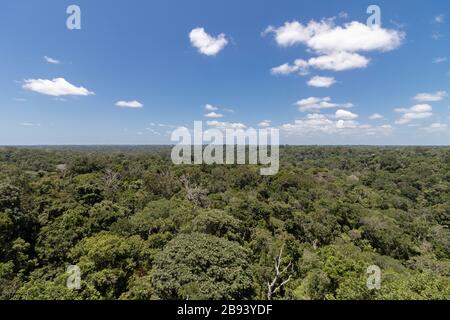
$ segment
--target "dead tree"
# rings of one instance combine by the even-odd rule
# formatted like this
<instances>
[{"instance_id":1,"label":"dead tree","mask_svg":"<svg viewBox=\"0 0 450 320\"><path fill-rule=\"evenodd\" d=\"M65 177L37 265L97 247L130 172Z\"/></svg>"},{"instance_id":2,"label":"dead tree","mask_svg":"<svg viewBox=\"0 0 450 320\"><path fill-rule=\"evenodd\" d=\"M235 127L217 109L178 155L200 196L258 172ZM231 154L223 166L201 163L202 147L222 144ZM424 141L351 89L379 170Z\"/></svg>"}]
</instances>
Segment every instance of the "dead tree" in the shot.
<instances>
[{"instance_id":1,"label":"dead tree","mask_svg":"<svg viewBox=\"0 0 450 320\"><path fill-rule=\"evenodd\" d=\"M108 195L113 199L115 198L116 194L119 190L120 177L119 173L116 172L110 169L106 169L103 179L105 192Z\"/></svg>"},{"instance_id":2,"label":"dead tree","mask_svg":"<svg viewBox=\"0 0 450 320\"><path fill-rule=\"evenodd\" d=\"M206 190L198 186L193 183L191 183L190 176L188 175L182 175L179 179L185 190L187 200L191 202L197 207L201 207L205 206L206 200Z\"/></svg>"},{"instance_id":3,"label":"dead tree","mask_svg":"<svg viewBox=\"0 0 450 320\"><path fill-rule=\"evenodd\" d=\"M284 245L283 245L280 250L279 256L275 258L275 275L274 279L270 282L267 283L268 287L267 297L270 301L274 295L275 294L284 286L291 280L292 275L288 275L290 276L285 280L283 280L283 276L287 273L292 266L292 262L288 262L290 263L282 270L279 268L281 268L283 249ZM278 286L276 285L279 284Z\"/></svg>"}]
</instances>

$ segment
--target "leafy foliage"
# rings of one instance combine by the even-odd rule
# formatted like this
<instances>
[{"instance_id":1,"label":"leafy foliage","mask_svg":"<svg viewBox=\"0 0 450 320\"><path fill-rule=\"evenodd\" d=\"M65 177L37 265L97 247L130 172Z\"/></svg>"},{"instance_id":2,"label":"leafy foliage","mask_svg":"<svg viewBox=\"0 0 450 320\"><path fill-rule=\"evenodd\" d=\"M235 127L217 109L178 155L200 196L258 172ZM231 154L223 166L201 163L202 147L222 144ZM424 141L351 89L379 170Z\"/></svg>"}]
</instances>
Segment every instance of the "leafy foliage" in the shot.
<instances>
[{"instance_id":1,"label":"leafy foliage","mask_svg":"<svg viewBox=\"0 0 450 320\"><path fill-rule=\"evenodd\" d=\"M272 299L450 299L450 148L300 147L281 147L280 172L276 176L261 177L256 166L173 166L170 160L170 147L158 147L0 148L0 299L267 299L268 285L273 284ZM66 267L77 264L81 271L81 289L68 289ZM372 291L367 285L367 268L373 264L381 269L381 289ZM276 266L284 272L276 276Z\"/></svg>"}]
</instances>

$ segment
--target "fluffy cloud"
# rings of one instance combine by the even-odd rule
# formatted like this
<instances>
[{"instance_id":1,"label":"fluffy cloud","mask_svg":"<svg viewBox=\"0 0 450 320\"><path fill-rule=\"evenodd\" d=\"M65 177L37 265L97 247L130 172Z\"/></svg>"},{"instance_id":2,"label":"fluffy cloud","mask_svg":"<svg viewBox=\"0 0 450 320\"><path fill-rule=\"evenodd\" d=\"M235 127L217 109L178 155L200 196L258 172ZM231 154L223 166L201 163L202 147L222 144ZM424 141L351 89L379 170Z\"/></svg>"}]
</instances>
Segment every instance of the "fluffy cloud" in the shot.
<instances>
[{"instance_id":1,"label":"fluffy cloud","mask_svg":"<svg viewBox=\"0 0 450 320\"><path fill-rule=\"evenodd\" d=\"M314 58L311 58L308 63L311 66L318 69L325 70L342 71L361 68L366 68L371 60L363 56L356 53L342 52L335 52L326 55L322 55Z\"/></svg>"},{"instance_id":2,"label":"fluffy cloud","mask_svg":"<svg viewBox=\"0 0 450 320\"><path fill-rule=\"evenodd\" d=\"M60 64L60 61L56 59L46 56L44 56L44 58L48 63L53 64Z\"/></svg>"},{"instance_id":3,"label":"fluffy cloud","mask_svg":"<svg viewBox=\"0 0 450 320\"><path fill-rule=\"evenodd\" d=\"M206 116L204 117L209 118L222 118L223 116L223 114L220 114L215 112L211 112L204 115Z\"/></svg>"},{"instance_id":4,"label":"fluffy cloud","mask_svg":"<svg viewBox=\"0 0 450 320\"><path fill-rule=\"evenodd\" d=\"M413 99L419 102L435 102L443 100L447 95L447 92L443 91L439 91L435 93L420 93L416 95Z\"/></svg>"},{"instance_id":5,"label":"fluffy cloud","mask_svg":"<svg viewBox=\"0 0 450 320\"><path fill-rule=\"evenodd\" d=\"M332 85L336 83L336 81L334 77L327 77L315 76L306 83L310 86L323 88L327 88L332 86Z\"/></svg>"},{"instance_id":6,"label":"fluffy cloud","mask_svg":"<svg viewBox=\"0 0 450 320\"><path fill-rule=\"evenodd\" d=\"M310 98L303 99L296 102L297 107L298 107L301 112L305 112L313 110L327 109L334 108L350 108L354 106L350 103L343 104L339 104L331 102L331 98L329 97L320 98L316 97L308 97Z\"/></svg>"},{"instance_id":7,"label":"fluffy cloud","mask_svg":"<svg viewBox=\"0 0 450 320\"><path fill-rule=\"evenodd\" d=\"M297 21L287 22L282 26L277 28L272 26L270 26L265 30L263 34L274 33L277 44L283 47L287 47L295 45L302 43L306 43L313 37L317 34L324 32L329 31L332 26L332 20L324 20L320 22L310 21L307 26L302 24Z\"/></svg>"},{"instance_id":8,"label":"fluffy cloud","mask_svg":"<svg viewBox=\"0 0 450 320\"><path fill-rule=\"evenodd\" d=\"M115 105L122 108L143 108L143 104L138 101L134 100L135 101L117 101Z\"/></svg>"},{"instance_id":9,"label":"fluffy cloud","mask_svg":"<svg viewBox=\"0 0 450 320\"><path fill-rule=\"evenodd\" d=\"M278 28L269 26L263 34L274 33L277 44L283 47L287 47L299 44L304 44L310 48L318 52L329 52L344 51L348 52L367 51L387 51L395 49L399 46L404 38L404 34L400 31L387 29L377 26L370 27L363 23L355 21L347 23L342 26L335 26L333 19L326 19L319 22L312 20L306 26L297 21L287 22L282 26Z\"/></svg>"},{"instance_id":10,"label":"fluffy cloud","mask_svg":"<svg viewBox=\"0 0 450 320\"><path fill-rule=\"evenodd\" d=\"M341 110L337 110L335 114L336 119L345 120L353 120L358 118L358 115L349 111L344 110L340 109Z\"/></svg>"},{"instance_id":11,"label":"fluffy cloud","mask_svg":"<svg viewBox=\"0 0 450 320\"><path fill-rule=\"evenodd\" d=\"M421 119L429 118L433 115L431 106L427 104L419 104L421 105L416 105L410 108L401 108L395 109L396 112L401 113L403 114L401 118L395 122L397 123L395 124L407 124L414 120Z\"/></svg>"},{"instance_id":12,"label":"fluffy cloud","mask_svg":"<svg viewBox=\"0 0 450 320\"><path fill-rule=\"evenodd\" d=\"M245 129L246 127L244 124L240 123L218 122L220 121L208 121L207 124L209 126L224 130L227 129Z\"/></svg>"},{"instance_id":13,"label":"fluffy cloud","mask_svg":"<svg viewBox=\"0 0 450 320\"><path fill-rule=\"evenodd\" d=\"M378 120L383 119L383 116L377 113L373 114L368 118L371 120Z\"/></svg>"},{"instance_id":14,"label":"fluffy cloud","mask_svg":"<svg viewBox=\"0 0 450 320\"><path fill-rule=\"evenodd\" d=\"M27 90L33 91L42 94L56 97L63 96L83 96L94 95L94 93L90 91L83 87L77 87L67 81L63 78L57 78L52 80L38 79L30 79L24 80L22 87Z\"/></svg>"},{"instance_id":15,"label":"fluffy cloud","mask_svg":"<svg viewBox=\"0 0 450 320\"><path fill-rule=\"evenodd\" d=\"M343 27L339 26L332 28L316 34L315 36L308 40L307 45L311 48L319 52L346 52L369 51L389 51L398 48L403 40L404 36L400 31L384 29L378 26L369 27L365 24L355 21L344 25Z\"/></svg>"},{"instance_id":16,"label":"fluffy cloud","mask_svg":"<svg viewBox=\"0 0 450 320\"><path fill-rule=\"evenodd\" d=\"M197 48L200 53L209 56L214 56L218 54L228 44L228 40L226 38L225 34L220 34L216 37L212 36L205 32L204 28L196 28L191 31L189 35L191 44L196 48Z\"/></svg>"},{"instance_id":17,"label":"fluffy cloud","mask_svg":"<svg viewBox=\"0 0 450 320\"><path fill-rule=\"evenodd\" d=\"M401 31L387 29L377 26L370 27L365 24L355 21L347 23L342 26L336 26L333 19L325 19L319 22L313 20L305 25L297 21L287 22L282 26L277 28L270 25L263 34L273 33L275 36L275 40L279 46L286 47L302 44L306 46L310 52L314 52L318 56L312 58L307 61L303 60L297 60L307 65L302 68L303 73L307 72L307 67L312 67L324 70L342 71L359 68L365 68L369 64L370 60L357 52L381 51L383 52L393 50L400 46L405 36ZM299 70L295 62L292 66L287 63L272 69L272 74L289 74Z\"/></svg>"}]
</instances>

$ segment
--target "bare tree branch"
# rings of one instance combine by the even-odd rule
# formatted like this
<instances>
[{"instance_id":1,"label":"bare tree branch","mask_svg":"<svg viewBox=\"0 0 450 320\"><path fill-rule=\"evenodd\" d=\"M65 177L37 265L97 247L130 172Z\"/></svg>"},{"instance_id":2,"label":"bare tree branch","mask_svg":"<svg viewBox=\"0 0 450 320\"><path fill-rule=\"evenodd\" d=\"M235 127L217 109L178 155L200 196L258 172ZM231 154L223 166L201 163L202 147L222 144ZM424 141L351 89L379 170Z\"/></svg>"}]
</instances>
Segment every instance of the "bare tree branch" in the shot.
<instances>
[{"instance_id":1,"label":"bare tree branch","mask_svg":"<svg viewBox=\"0 0 450 320\"><path fill-rule=\"evenodd\" d=\"M267 297L269 301L270 300L271 300L274 294L281 290L281 288L287 284L291 279L292 275L289 275L288 279L283 281L282 278L283 274L285 274L292 266L292 262L289 262L289 263L281 272L280 269L282 261L282 257L284 245L283 245L280 250L279 256L275 258L275 275L274 279L270 282L267 283L268 287ZM276 284L280 282L281 280L281 284L276 287L275 286Z\"/></svg>"},{"instance_id":2,"label":"bare tree branch","mask_svg":"<svg viewBox=\"0 0 450 320\"><path fill-rule=\"evenodd\" d=\"M206 201L206 195L207 191L200 187L192 183L189 175L182 175L179 179L185 190L187 199L191 202L197 207L201 207L205 205Z\"/></svg>"}]
</instances>

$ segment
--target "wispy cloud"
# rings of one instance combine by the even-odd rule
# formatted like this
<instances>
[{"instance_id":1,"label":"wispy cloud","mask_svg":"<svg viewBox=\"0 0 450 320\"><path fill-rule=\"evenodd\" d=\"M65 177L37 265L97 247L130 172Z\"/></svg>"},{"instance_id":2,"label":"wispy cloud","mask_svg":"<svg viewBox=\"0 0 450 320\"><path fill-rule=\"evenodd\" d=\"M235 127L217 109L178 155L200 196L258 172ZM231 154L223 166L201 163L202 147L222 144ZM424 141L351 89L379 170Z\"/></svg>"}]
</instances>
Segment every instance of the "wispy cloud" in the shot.
<instances>
[{"instance_id":1,"label":"wispy cloud","mask_svg":"<svg viewBox=\"0 0 450 320\"><path fill-rule=\"evenodd\" d=\"M448 125L443 123L432 123L432 124L426 127L422 128L424 130L429 133L435 133L450 132L450 129Z\"/></svg>"},{"instance_id":2,"label":"wispy cloud","mask_svg":"<svg viewBox=\"0 0 450 320\"><path fill-rule=\"evenodd\" d=\"M438 32L433 32L431 37L435 40L438 40L444 37L444 35Z\"/></svg>"},{"instance_id":3,"label":"wispy cloud","mask_svg":"<svg viewBox=\"0 0 450 320\"><path fill-rule=\"evenodd\" d=\"M441 101L448 95L446 91L439 91L435 93L420 93L416 95L413 99L419 102L434 102Z\"/></svg>"},{"instance_id":4,"label":"wispy cloud","mask_svg":"<svg viewBox=\"0 0 450 320\"><path fill-rule=\"evenodd\" d=\"M355 121L357 115L354 114L345 116L343 112L339 112L340 118L335 115L327 115L314 113L310 114L303 118L296 120L292 123L288 123L279 127L285 135L295 135L302 136L309 135L332 134L359 134L374 135L378 134L387 135L393 130L392 126L388 125L374 126L366 124L361 124ZM346 112L348 111L342 110L340 110Z\"/></svg>"},{"instance_id":5,"label":"wispy cloud","mask_svg":"<svg viewBox=\"0 0 450 320\"><path fill-rule=\"evenodd\" d=\"M383 116L377 113L373 114L368 118L371 120L379 120L384 118Z\"/></svg>"},{"instance_id":6,"label":"wispy cloud","mask_svg":"<svg viewBox=\"0 0 450 320\"><path fill-rule=\"evenodd\" d=\"M447 61L447 57L438 57L434 59L433 62L433 63L438 64L443 63Z\"/></svg>"},{"instance_id":7,"label":"wispy cloud","mask_svg":"<svg viewBox=\"0 0 450 320\"><path fill-rule=\"evenodd\" d=\"M220 114L215 112L211 112L204 115L206 116L204 117L209 118L222 118L223 116L223 114Z\"/></svg>"},{"instance_id":8,"label":"wispy cloud","mask_svg":"<svg viewBox=\"0 0 450 320\"><path fill-rule=\"evenodd\" d=\"M354 105L350 103L346 103L342 104L332 102L330 97L319 98L317 97L308 97L310 98L303 99L296 102L296 106L298 107L301 112L305 112L313 110L317 111L322 109L339 108L350 108Z\"/></svg>"},{"instance_id":9,"label":"wispy cloud","mask_svg":"<svg viewBox=\"0 0 450 320\"><path fill-rule=\"evenodd\" d=\"M438 15L433 18L433 22L436 23L440 24L445 22L445 15L443 14L439 14L441 15Z\"/></svg>"},{"instance_id":10,"label":"wispy cloud","mask_svg":"<svg viewBox=\"0 0 450 320\"><path fill-rule=\"evenodd\" d=\"M218 129L224 129L222 130L229 129L245 129L246 127L247 126L241 123L219 122L221 121L209 121L207 122L208 126L214 127Z\"/></svg>"},{"instance_id":11,"label":"wispy cloud","mask_svg":"<svg viewBox=\"0 0 450 320\"><path fill-rule=\"evenodd\" d=\"M44 56L45 61L51 64L60 64L60 61L56 59L52 58L48 56Z\"/></svg>"},{"instance_id":12,"label":"wispy cloud","mask_svg":"<svg viewBox=\"0 0 450 320\"><path fill-rule=\"evenodd\" d=\"M38 123L27 122L23 122L19 124L21 125L19 126L34 127L39 127L42 125Z\"/></svg>"},{"instance_id":13,"label":"wispy cloud","mask_svg":"<svg viewBox=\"0 0 450 320\"><path fill-rule=\"evenodd\" d=\"M396 124L407 124L414 120L430 118L433 115L432 110L433 110L431 106L427 104L419 104L421 105L416 105L410 108L401 108L395 109L396 112L401 113L402 113L402 115L400 119L396 121Z\"/></svg>"},{"instance_id":14,"label":"wispy cloud","mask_svg":"<svg viewBox=\"0 0 450 320\"><path fill-rule=\"evenodd\" d=\"M259 123L258 124L259 128L260 127L266 128L271 126L271 122L273 121L270 120L264 120Z\"/></svg>"}]
</instances>

